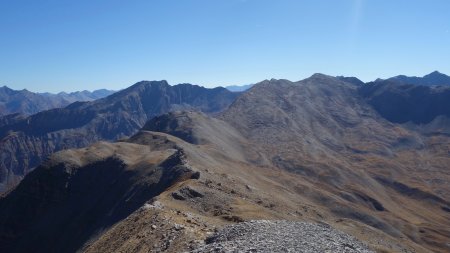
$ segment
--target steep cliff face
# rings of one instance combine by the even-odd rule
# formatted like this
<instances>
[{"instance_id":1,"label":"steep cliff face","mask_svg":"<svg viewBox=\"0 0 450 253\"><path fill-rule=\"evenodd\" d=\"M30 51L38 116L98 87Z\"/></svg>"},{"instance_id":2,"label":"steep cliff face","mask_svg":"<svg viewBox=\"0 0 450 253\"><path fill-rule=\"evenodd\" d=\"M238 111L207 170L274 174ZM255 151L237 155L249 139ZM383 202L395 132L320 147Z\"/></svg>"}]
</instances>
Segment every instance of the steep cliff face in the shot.
<instances>
[{"instance_id":1,"label":"steep cliff face","mask_svg":"<svg viewBox=\"0 0 450 253\"><path fill-rule=\"evenodd\" d=\"M233 93L223 88L208 89L190 84L183 84L171 86L164 81L149 82L145 81L136 84L109 97L91 102L80 102L74 103L64 108L46 111L18 120L2 120L7 123L0 124L0 192L5 191L19 182L23 176L31 170L50 154L56 151L71 148L83 147L100 140L113 140L132 135L144 125L147 120L154 116L168 111L186 109L199 110L209 113L214 113L224 109L233 102L238 93Z\"/></svg>"}]
</instances>

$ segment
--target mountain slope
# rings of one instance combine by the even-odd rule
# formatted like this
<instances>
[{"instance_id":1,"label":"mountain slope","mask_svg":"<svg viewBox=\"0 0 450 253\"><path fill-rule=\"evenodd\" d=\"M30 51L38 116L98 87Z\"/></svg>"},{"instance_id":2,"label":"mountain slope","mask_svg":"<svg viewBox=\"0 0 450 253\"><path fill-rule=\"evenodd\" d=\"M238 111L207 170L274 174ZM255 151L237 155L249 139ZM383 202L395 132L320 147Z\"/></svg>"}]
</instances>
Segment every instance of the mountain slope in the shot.
<instances>
[{"instance_id":1,"label":"mountain slope","mask_svg":"<svg viewBox=\"0 0 450 253\"><path fill-rule=\"evenodd\" d=\"M100 140L113 140L131 135L141 128L148 119L156 115L173 110L186 109L200 110L209 113L215 113L227 107L235 98L238 94L230 92L223 88L208 89L188 84L183 84L171 86L164 81L147 82L145 80L105 98L90 102L76 102L64 108L45 111L20 120L15 120L0 127L0 193L15 185L20 179L47 156L56 151L71 148L83 147Z\"/></svg>"},{"instance_id":2,"label":"mountain slope","mask_svg":"<svg viewBox=\"0 0 450 253\"><path fill-rule=\"evenodd\" d=\"M29 115L54 108L58 108L66 106L71 103L78 101L89 101L105 97L115 92L104 89L91 92L87 91L68 93L61 92L57 94L45 93L35 93L25 90L14 90L4 86L0 88L0 116L9 114L18 113Z\"/></svg>"},{"instance_id":3,"label":"mountain slope","mask_svg":"<svg viewBox=\"0 0 450 253\"><path fill-rule=\"evenodd\" d=\"M261 218L278 219L296 218L289 215L292 209L285 209L284 204L301 205L309 210L296 212L311 221L317 212L311 207L307 207L304 199L285 202L274 197L285 193L273 179L273 172L271 168L255 167L245 162L247 144L243 137L226 123L194 112L184 113L173 113L159 118L145 127L152 128L163 125L168 132L192 128L191 133L195 136L202 134L202 144L193 144L169 135L145 131L141 131L130 139L112 144L101 142L84 149L62 151L54 155L25 178L17 188L0 201L0 250L7 252L76 252L125 252L151 251L183 252L198 247L197 243L217 228L241 219ZM191 140L196 139L184 134L184 138ZM292 178L278 173L281 178ZM239 153L238 147L245 148Z\"/></svg>"},{"instance_id":4,"label":"mountain slope","mask_svg":"<svg viewBox=\"0 0 450 253\"><path fill-rule=\"evenodd\" d=\"M447 183L450 179L447 171L450 160L448 154L450 139L444 136L428 137L394 124L380 117L375 110L358 95L358 87L324 75L315 75L308 79L295 83L284 80L274 80L262 82L237 99L221 117L243 135L249 138L262 156L256 161L264 166L274 166L298 175L322 191L317 192L309 187L301 187L302 195L306 196L320 206L327 206L330 212L339 217L356 220L376 228L394 237L401 237L401 233L411 240L421 245L426 245L434 250L445 252L445 244L448 222L448 212L450 189ZM284 185L293 184L286 181Z\"/></svg>"},{"instance_id":5,"label":"mountain slope","mask_svg":"<svg viewBox=\"0 0 450 253\"><path fill-rule=\"evenodd\" d=\"M450 87L444 86L428 86L400 83L388 80L370 83L363 85L360 89L360 94L367 99L368 103L372 105L377 111L381 115L390 121L396 123L402 123L411 122L417 124L425 124L429 123L439 116L450 117Z\"/></svg>"},{"instance_id":6,"label":"mountain slope","mask_svg":"<svg viewBox=\"0 0 450 253\"><path fill-rule=\"evenodd\" d=\"M341 177L339 185L327 186L329 179L315 177L288 170L270 162L264 165L257 162L262 158L268 161L271 155L258 148L259 142L249 140L239 131L226 122L193 112L183 113L176 112L158 117L149 122L143 130L128 140L111 144L102 142L85 149L64 151L54 154L50 160L28 175L14 191L0 201L0 217L5 217L0 223L2 245L12 252L23 250L31 244L40 252L73 252L77 250L84 252L154 251L183 252L197 248L198 240L202 240L219 226L244 220L265 219L276 219L320 222L352 234L376 250L397 252L404 251L429 252L420 245L427 245L421 237L426 237L437 252L442 245L432 240L445 240L446 215L431 202L426 204L430 215L422 217L424 210L419 203L405 202L403 197L381 184L376 188L379 192L374 192L372 188L378 181L371 181L363 171L354 171L359 177L352 178L351 185L343 184L350 179ZM161 180L173 174L170 166L157 166L156 174L154 164L158 164L160 154L166 154L163 159L174 152L182 153L181 163L187 174L156 193L152 190L154 177L166 170L171 171L158 179ZM58 227L58 222L48 222L45 217L59 213L54 220L67 224L72 224L73 212L79 213L74 217L78 225ZM329 168L344 175L353 173L344 168L333 168L333 161L329 161ZM84 228L84 235L80 229L85 221L94 218L101 221ZM427 219L426 223L407 223L411 215L416 219ZM157 129L183 138L147 131L151 129ZM125 207L127 211L115 219L110 216ZM129 199L126 205L122 205L123 193L128 187L125 199ZM414 207L414 211L399 211L398 205L408 209ZM65 243L50 243L47 238L52 238ZM48 204L54 193L63 193ZM115 202L89 200L106 198ZM150 194L134 194L136 189ZM174 166L180 162L162 162ZM74 211L65 207L73 205L77 207ZM35 239L37 234L43 234L39 241ZM427 221L442 222L440 226ZM130 171L131 177L120 171ZM39 182L55 182L46 185ZM90 182L97 182L91 187Z\"/></svg>"},{"instance_id":7,"label":"mountain slope","mask_svg":"<svg viewBox=\"0 0 450 253\"><path fill-rule=\"evenodd\" d=\"M74 252L82 246L89 238L125 218L143 205L147 201L156 196L169 187L178 182L191 178L194 172L184 164L182 151L172 142L163 137L155 135L151 138L160 138L161 143L152 147L123 142L114 144L98 143L86 149L65 151L54 156L28 175L21 185L5 199L0 201L0 251L5 252ZM24 195L34 195L33 200L27 199ZM17 212L10 213L12 205Z\"/></svg>"}]
</instances>

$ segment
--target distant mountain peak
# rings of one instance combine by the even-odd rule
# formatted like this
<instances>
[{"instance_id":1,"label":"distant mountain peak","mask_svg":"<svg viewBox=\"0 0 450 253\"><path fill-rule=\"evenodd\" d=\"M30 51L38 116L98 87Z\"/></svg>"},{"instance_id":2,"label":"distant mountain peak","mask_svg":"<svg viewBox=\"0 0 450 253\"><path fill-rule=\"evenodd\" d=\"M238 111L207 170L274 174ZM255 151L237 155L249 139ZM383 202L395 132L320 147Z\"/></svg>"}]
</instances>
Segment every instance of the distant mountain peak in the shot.
<instances>
[{"instance_id":1,"label":"distant mountain peak","mask_svg":"<svg viewBox=\"0 0 450 253\"><path fill-rule=\"evenodd\" d=\"M3 90L8 90L8 91L12 90L12 89L5 85L3 86L1 86L0 89Z\"/></svg>"},{"instance_id":2,"label":"distant mountain peak","mask_svg":"<svg viewBox=\"0 0 450 253\"><path fill-rule=\"evenodd\" d=\"M438 71L434 71L429 74L425 75L422 77L412 76L400 75L390 78L386 79L386 80L399 82L408 84L423 85L450 85L450 76L449 76Z\"/></svg>"},{"instance_id":3,"label":"distant mountain peak","mask_svg":"<svg viewBox=\"0 0 450 253\"><path fill-rule=\"evenodd\" d=\"M431 73L424 76L423 78L439 77L448 77L448 76L438 71L435 71L431 72Z\"/></svg>"},{"instance_id":4,"label":"distant mountain peak","mask_svg":"<svg viewBox=\"0 0 450 253\"><path fill-rule=\"evenodd\" d=\"M436 71L431 72L430 75L433 74L444 74L440 72L436 70Z\"/></svg>"},{"instance_id":5,"label":"distant mountain peak","mask_svg":"<svg viewBox=\"0 0 450 253\"><path fill-rule=\"evenodd\" d=\"M115 92L110 90L96 91L92 92L86 91L78 91L69 93L65 92L61 92L57 94L51 93L36 93L26 90L28 89L16 90L12 89L6 86L0 87L0 104L2 104L0 111L0 116L15 113L20 113L28 115L55 108L64 107L76 101L91 101L108 96Z\"/></svg>"},{"instance_id":6,"label":"distant mountain peak","mask_svg":"<svg viewBox=\"0 0 450 253\"><path fill-rule=\"evenodd\" d=\"M335 78L333 77L325 74L319 73L315 73L309 78Z\"/></svg>"},{"instance_id":7,"label":"distant mountain peak","mask_svg":"<svg viewBox=\"0 0 450 253\"><path fill-rule=\"evenodd\" d=\"M249 84L245 85L234 85L223 87L233 92L242 92L247 90L251 88L254 84Z\"/></svg>"},{"instance_id":8,"label":"distant mountain peak","mask_svg":"<svg viewBox=\"0 0 450 253\"><path fill-rule=\"evenodd\" d=\"M153 80L151 81L147 80L144 80L140 81L133 85L134 86L138 86L143 85L143 86L160 85L169 85L169 83L165 80Z\"/></svg>"}]
</instances>

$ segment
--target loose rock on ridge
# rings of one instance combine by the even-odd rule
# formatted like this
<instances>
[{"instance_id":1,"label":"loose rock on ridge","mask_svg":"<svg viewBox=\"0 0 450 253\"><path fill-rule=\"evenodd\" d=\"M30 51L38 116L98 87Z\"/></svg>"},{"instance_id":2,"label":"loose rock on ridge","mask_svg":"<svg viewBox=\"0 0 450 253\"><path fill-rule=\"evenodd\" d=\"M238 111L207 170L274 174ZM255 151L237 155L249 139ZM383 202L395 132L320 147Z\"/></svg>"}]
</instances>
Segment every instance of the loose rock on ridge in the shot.
<instances>
[{"instance_id":1,"label":"loose rock on ridge","mask_svg":"<svg viewBox=\"0 0 450 253\"><path fill-rule=\"evenodd\" d=\"M369 250L366 246L351 236L336 230L326 225L301 222L259 220L255 221L245 222L234 225L227 226L211 237L206 240L207 244L192 251L192 253L211 252L301 252L305 253L326 252L370 253L374 251Z\"/></svg>"}]
</instances>

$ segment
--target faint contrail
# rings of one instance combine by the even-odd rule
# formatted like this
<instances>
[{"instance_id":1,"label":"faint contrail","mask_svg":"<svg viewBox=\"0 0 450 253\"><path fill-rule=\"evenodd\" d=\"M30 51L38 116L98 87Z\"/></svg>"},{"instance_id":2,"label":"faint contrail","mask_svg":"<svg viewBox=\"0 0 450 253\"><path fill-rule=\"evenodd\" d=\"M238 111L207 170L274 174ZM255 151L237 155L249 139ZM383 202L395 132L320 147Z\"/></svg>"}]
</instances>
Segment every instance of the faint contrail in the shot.
<instances>
[{"instance_id":1,"label":"faint contrail","mask_svg":"<svg viewBox=\"0 0 450 253\"><path fill-rule=\"evenodd\" d=\"M360 25L361 20L363 12L364 0L353 0L353 6L351 14L351 20L349 32L350 43L352 47L355 43L356 39Z\"/></svg>"}]
</instances>

